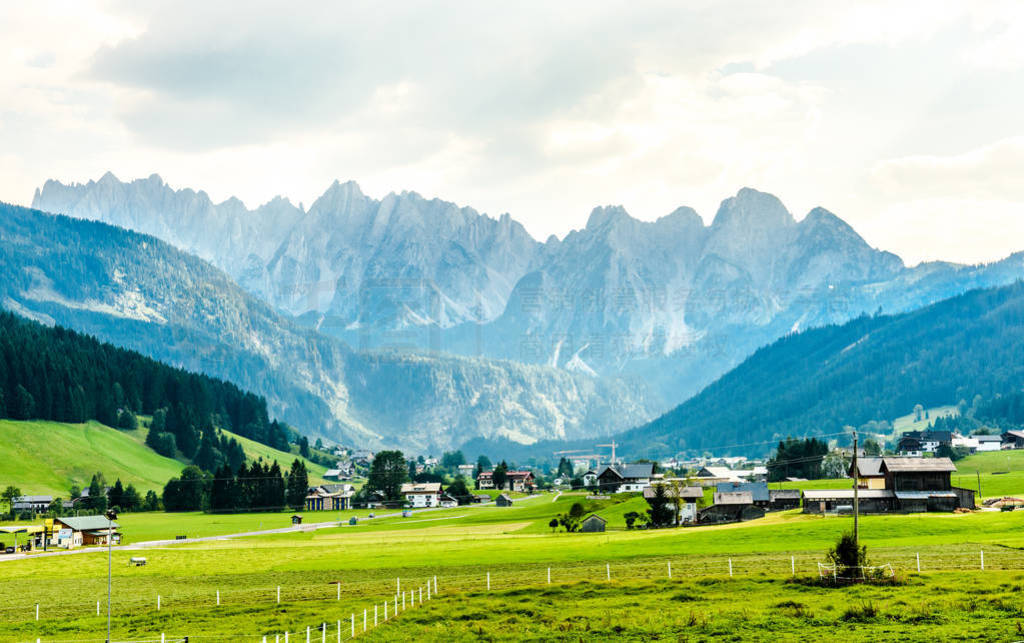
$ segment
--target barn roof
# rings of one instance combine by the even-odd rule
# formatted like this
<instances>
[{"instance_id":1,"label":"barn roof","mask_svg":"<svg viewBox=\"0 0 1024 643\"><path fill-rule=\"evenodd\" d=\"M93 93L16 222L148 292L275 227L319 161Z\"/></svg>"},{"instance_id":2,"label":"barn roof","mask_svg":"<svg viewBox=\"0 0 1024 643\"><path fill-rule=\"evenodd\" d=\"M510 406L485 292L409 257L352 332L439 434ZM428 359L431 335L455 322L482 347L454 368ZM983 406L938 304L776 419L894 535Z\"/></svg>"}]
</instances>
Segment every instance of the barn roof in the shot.
<instances>
[{"instance_id":1,"label":"barn roof","mask_svg":"<svg viewBox=\"0 0 1024 643\"><path fill-rule=\"evenodd\" d=\"M830 490L807 490L803 492L803 496L804 500L816 501L825 500L853 500L854 494L853 489L834 489ZM876 489L860 489L858 495L859 499L889 499L894 497L892 490Z\"/></svg>"},{"instance_id":2,"label":"barn roof","mask_svg":"<svg viewBox=\"0 0 1024 643\"><path fill-rule=\"evenodd\" d=\"M54 518L56 522L59 522L76 531L106 530L108 527L119 528L117 521L109 523L106 517L101 515L95 515L93 516L67 517Z\"/></svg>"},{"instance_id":3,"label":"barn roof","mask_svg":"<svg viewBox=\"0 0 1024 643\"><path fill-rule=\"evenodd\" d=\"M945 457L937 458L891 457L884 457L882 466L884 471L896 473L909 472L956 472L956 467L950 459Z\"/></svg>"},{"instance_id":4,"label":"barn roof","mask_svg":"<svg viewBox=\"0 0 1024 643\"><path fill-rule=\"evenodd\" d=\"M879 457L859 457L857 460L857 465L858 477L880 477L884 475L881 471L881 467L883 458ZM852 471L852 462L851 464L851 473Z\"/></svg>"}]
</instances>

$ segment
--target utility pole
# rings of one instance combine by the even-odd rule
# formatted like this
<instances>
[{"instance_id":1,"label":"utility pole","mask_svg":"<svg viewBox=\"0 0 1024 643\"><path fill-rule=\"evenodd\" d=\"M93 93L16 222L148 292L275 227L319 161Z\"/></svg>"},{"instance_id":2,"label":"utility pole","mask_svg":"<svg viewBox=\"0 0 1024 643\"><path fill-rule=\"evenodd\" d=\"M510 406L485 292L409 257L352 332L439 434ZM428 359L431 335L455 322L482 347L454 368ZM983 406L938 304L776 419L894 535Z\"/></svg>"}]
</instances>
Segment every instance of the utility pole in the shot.
<instances>
[{"instance_id":1,"label":"utility pole","mask_svg":"<svg viewBox=\"0 0 1024 643\"><path fill-rule=\"evenodd\" d=\"M980 479L980 470L976 470L978 489L979 501L981 500L982 496L982 491Z\"/></svg>"},{"instance_id":2,"label":"utility pole","mask_svg":"<svg viewBox=\"0 0 1024 643\"><path fill-rule=\"evenodd\" d=\"M858 437L857 432L855 429L853 433L853 493L853 535L855 546L859 553L859 533L858 529L859 507L859 500L858 481L859 477L858 462Z\"/></svg>"}]
</instances>

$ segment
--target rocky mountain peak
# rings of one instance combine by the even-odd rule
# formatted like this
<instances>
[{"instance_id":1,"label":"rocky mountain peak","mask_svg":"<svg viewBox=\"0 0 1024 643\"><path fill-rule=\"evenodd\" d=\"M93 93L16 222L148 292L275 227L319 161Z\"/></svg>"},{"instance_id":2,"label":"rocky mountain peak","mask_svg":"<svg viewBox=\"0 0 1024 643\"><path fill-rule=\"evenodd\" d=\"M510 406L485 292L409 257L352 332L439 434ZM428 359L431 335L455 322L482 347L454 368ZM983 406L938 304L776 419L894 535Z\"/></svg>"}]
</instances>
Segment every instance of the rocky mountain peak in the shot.
<instances>
[{"instance_id":1,"label":"rocky mountain peak","mask_svg":"<svg viewBox=\"0 0 1024 643\"><path fill-rule=\"evenodd\" d=\"M711 228L723 228L737 226L752 227L757 229L780 228L793 225L796 221L779 199L772 194L745 187L740 189L736 196L725 199L720 206L712 224Z\"/></svg>"}]
</instances>

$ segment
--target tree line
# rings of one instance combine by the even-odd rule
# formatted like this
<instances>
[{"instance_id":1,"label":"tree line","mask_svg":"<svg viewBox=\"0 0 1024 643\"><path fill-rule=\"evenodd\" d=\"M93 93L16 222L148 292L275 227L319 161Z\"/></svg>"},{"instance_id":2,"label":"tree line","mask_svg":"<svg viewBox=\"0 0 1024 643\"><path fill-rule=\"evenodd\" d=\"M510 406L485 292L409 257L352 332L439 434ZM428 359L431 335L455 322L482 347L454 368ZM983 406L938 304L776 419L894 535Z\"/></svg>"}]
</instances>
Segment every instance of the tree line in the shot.
<instances>
[{"instance_id":1,"label":"tree line","mask_svg":"<svg viewBox=\"0 0 1024 643\"><path fill-rule=\"evenodd\" d=\"M129 350L123 349L62 327L49 327L0 311L0 418L23 420L35 419L75 423L91 420L127 429L137 427L137 414L153 415L155 428L149 445L166 456L179 451L188 459L195 458L207 439L207 449L220 448L214 430L219 427L278 449L288 450L290 429L282 423L269 420L265 399L225 381L172 367Z\"/></svg>"},{"instance_id":2,"label":"tree line","mask_svg":"<svg viewBox=\"0 0 1024 643\"><path fill-rule=\"evenodd\" d=\"M185 468L179 476L168 481L163 490L163 506L166 511L200 511L223 512L280 511L287 507L296 510L304 509L309 486L308 472L302 460L295 458L287 475L283 474L277 461L266 463L261 460L254 461L248 465L244 463L235 471L226 462L212 474L204 471L193 465Z\"/></svg>"}]
</instances>

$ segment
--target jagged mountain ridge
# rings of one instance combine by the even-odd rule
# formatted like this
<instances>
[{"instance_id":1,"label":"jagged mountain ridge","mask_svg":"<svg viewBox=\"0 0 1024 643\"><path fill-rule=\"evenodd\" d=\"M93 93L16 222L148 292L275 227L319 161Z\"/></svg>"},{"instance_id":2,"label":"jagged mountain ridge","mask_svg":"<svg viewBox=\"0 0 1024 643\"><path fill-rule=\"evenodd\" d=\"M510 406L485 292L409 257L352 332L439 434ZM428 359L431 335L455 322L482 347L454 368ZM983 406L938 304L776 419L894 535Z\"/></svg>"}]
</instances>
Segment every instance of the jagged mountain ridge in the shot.
<instances>
[{"instance_id":1,"label":"jagged mountain ridge","mask_svg":"<svg viewBox=\"0 0 1024 643\"><path fill-rule=\"evenodd\" d=\"M870 247L844 220L819 207L798 222L777 197L747 187L724 201L708 226L694 210L683 207L654 222L637 221L621 207L596 207L584 228L539 244L506 214L497 220L440 200L427 200L414 193L391 194L379 201L364 196L354 183L335 183L306 212L278 199L249 213L234 199L214 207L205 193L171 189L156 176L125 184L108 174L98 181L69 187L51 180L34 196L34 206L153 233L224 268L244 287L307 325L362 349L390 347L545 364L590 375L628 378L647 391L647 405L663 411L694 393L765 344L795 330L845 321L865 312L904 312L976 287L1002 285L1024 274L1015 258L980 267L931 262L908 269L896 255Z\"/></svg>"},{"instance_id":2,"label":"jagged mountain ridge","mask_svg":"<svg viewBox=\"0 0 1024 643\"><path fill-rule=\"evenodd\" d=\"M97 222L84 221L0 203L0 305L23 316L50 324L58 323L171 364L223 378L265 396L273 414L299 427L304 433L367 446L397 446L423 452L438 452L476 436L500 436L526 443L553 434L568 437L606 433L651 415L630 383L595 379L545 367L449 356L403 354L389 351L358 353L343 342L303 328L240 288L223 271L156 238Z\"/></svg>"}]
</instances>

